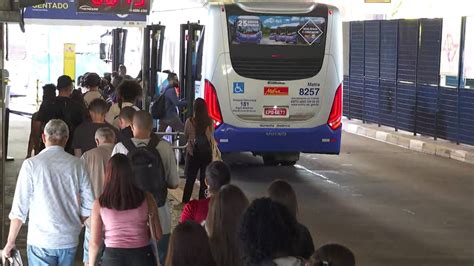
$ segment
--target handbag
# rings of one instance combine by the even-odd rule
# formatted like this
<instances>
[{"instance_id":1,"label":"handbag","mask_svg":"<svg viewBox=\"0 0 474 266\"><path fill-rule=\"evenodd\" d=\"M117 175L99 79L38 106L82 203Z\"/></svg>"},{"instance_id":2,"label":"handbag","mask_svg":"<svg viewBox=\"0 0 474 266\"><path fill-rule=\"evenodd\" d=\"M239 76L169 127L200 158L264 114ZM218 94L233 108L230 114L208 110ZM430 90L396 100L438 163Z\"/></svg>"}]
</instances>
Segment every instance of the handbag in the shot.
<instances>
[{"instance_id":1,"label":"handbag","mask_svg":"<svg viewBox=\"0 0 474 266\"><path fill-rule=\"evenodd\" d=\"M207 130L206 133L208 136L210 142L212 154L212 161L222 161L222 156L217 143L214 137L212 131L214 130L210 129L212 130Z\"/></svg>"},{"instance_id":2,"label":"handbag","mask_svg":"<svg viewBox=\"0 0 474 266\"><path fill-rule=\"evenodd\" d=\"M157 266L161 266L161 264L159 258L159 253L157 245L156 230L159 228L155 228L155 225L153 220L154 218L154 214L152 210L155 210L155 213L158 214L157 206L156 202L154 198L150 193L146 193L146 197L148 208L148 221L147 223L150 231L150 235L152 242L151 246L155 257L156 263ZM159 230L161 231L161 227ZM159 217L158 220L159 222Z\"/></svg>"},{"instance_id":3,"label":"handbag","mask_svg":"<svg viewBox=\"0 0 474 266\"><path fill-rule=\"evenodd\" d=\"M211 137L211 141L212 155L212 161L222 161L222 156L217 144L217 143L214 138L215 137Z\"/></svg>"}]
</instances>

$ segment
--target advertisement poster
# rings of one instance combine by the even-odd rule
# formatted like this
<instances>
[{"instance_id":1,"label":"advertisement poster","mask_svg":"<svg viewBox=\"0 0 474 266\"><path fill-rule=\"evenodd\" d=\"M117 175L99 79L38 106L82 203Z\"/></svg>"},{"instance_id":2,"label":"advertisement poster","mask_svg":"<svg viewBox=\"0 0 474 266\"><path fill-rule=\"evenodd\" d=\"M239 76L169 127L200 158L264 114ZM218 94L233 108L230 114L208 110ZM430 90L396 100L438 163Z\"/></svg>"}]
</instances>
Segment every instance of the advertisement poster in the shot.
<instances>
[{"instance_id":1,"label":"advertisement poster","mask_svg":"<svg viewBox=\"0 0 474 266\"><path fill-rule=\"evenodd\" d=\"M149 14L150 6L150 0L77 0L77 12L103 13L126 14Z\"/></svg>"},{"instance_id":2,"label":"advertisement poster","mask_svg":"<svg viewBox=\"0 0 474 266\"><path fill-rule=\"evenodd\" d=\"M280 16L267 16L263 15L255 16L241 16L233 15L228 17L229 30L232 44L240 44L242 43L260 45L269 45L304 46L316 44L320 43L324 33L322 30L324 27L325 19L320 17Z\"/></svg>"}]
</instances>

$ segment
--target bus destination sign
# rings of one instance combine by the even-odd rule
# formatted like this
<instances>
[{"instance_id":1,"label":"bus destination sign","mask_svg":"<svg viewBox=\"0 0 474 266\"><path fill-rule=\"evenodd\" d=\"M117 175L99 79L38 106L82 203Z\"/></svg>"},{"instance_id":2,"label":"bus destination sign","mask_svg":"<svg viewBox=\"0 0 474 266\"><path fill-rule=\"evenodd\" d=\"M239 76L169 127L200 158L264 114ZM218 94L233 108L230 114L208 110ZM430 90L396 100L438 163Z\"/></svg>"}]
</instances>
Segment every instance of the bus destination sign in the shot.
<instances>
[{"instance_id":1,"label":"bus destination sign","mask_svg":"<svg viewBox=\"0 0 474 266\"><path fill-rule=\"evenodd\" d=\"M150 0L77 0L77 12L96 13L103 13L126 14L149 14L150 6Z\"/></svg>"}]
</instances>

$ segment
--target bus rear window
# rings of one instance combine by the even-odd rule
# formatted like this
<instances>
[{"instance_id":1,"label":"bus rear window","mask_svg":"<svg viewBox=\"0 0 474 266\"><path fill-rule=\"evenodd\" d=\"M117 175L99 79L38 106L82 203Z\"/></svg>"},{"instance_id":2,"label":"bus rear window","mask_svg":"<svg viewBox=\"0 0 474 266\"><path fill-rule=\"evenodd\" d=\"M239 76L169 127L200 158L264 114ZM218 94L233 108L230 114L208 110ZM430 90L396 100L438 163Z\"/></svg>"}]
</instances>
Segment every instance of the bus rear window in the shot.
<instances>
[{"instance_id":1,"label":"bus rear window","mask_svg":"<svg viewBox=\"0 0 474 266\"><path fill-rule=\"evenodd\" d=\"M236 5L226 5L229 47L232 64L238 74L245 77L267 80L292 80L312 77L318 73L321 69L325 52L328 7L324 5L318 5L313 11L303 14L287 14L253 13L247 12Z\"/></svg>"}]
</instances>

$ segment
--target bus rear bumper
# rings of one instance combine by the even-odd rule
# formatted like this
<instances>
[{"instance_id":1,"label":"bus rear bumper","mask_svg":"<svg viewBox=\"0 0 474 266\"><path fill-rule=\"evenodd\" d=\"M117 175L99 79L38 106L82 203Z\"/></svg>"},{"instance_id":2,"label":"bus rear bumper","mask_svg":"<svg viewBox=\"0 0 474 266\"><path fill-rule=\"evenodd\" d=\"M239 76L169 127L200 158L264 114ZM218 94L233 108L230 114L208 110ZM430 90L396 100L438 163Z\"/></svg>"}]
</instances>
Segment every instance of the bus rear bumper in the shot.
<instances>
[{"instance_id":1,"label":"bus rear bumper","mask_svg":"<svg viewBox=\"0 0 474 266\"><path fill-rule=\"evenodd\" d=\"M219 145L221 152L239 152L248 151L256 153L273 152L299 152L312 153L335 154L339 154L340 150L341 136L341 126L336 130L332 130L329 126L325 125L312 128L299 128L295 129L289 128L239 128L224 123L218 127L214 135Z\"/></svg>"}]
</instances>

